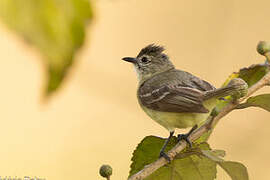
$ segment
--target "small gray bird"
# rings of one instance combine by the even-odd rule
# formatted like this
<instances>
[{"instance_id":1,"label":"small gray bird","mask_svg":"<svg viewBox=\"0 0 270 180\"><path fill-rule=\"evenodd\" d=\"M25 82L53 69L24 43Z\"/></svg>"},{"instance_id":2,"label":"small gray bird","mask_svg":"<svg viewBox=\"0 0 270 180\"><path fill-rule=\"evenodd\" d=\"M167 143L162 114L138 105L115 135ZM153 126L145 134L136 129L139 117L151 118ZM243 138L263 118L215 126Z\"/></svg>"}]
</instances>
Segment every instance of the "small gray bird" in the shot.
<instances>
[{"instance_id":1,"label":"small gray bird","mask_svg":"<svg viewBox=\"0 0 270 180\"><path fill-rule=\"evenodd\" d=\"M206 120L212 110L220 98L236 93L246 88L247 84L242 80L237 78L237 83L231 83L226 87L217 89L207 82L187 72L176 69L169 59L169 57L162 51L166 50L161 46L150 44L141 50L136 58L130 57L126 57L122 60L132 63L134 66L138 76L139 84L137 92L137 97L140 105L147 115L164 127L170 132L170 134L160 152L160 157L162 156L168 160L170 160L164 151L176 128L183 128L194 127L186 134L182 134L178 135L178 140L185 140L191 147L191 143L187 137L196 129L198 124Z\"/></svg>"}]
</instances>

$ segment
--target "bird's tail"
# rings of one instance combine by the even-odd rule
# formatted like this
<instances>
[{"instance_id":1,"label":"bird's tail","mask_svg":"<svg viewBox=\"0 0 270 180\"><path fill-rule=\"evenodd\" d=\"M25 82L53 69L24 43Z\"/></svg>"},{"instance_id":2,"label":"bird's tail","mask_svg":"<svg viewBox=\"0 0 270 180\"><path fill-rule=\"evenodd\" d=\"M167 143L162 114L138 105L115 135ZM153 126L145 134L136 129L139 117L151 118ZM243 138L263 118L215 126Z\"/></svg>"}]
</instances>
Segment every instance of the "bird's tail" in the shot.
<instances>
[{"instance_id":1,"label":"bird's tail","mask_svg":"<svg viewBox=\"0 0 270 180\"><path fill-rule=\"evenodd\" d=\"M207 100L213 98L220 98L228 96L235 96L238 98L245 96L247 92L248 87L247 83L243 80L239 78L234 78L236 79L231 80L227 86L217 89L209 91L206 92L203 98L205 100Z\"/></svg>"}]
</instances>

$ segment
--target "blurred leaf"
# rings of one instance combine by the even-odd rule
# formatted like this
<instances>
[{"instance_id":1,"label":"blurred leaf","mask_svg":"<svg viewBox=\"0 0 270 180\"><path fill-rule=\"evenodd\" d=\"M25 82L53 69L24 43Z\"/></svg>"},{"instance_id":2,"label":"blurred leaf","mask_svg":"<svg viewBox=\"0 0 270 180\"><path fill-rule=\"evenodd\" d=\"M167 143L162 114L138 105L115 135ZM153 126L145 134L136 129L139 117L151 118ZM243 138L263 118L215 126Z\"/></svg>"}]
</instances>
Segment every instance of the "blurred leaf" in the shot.
<instances>
[{"instance_id":1,"label":"blurred leaf","mask_svg":"<svg viewBox=\"0 0 270 180\"><path fill-rule=\"evenodd\" d=\"M161 180L174 179L189 180L193 179L200 180L212 180L216 178L216 172L217 174L216 165L218 164L230 175L233 180L248 180L248 176L247 169L241 163L228 161L224 161L221 157L225 156L225 151L221 150L211 150L208 144L204 142L205 143L194 143L192 148L185 149L180 153L176 155L175 159L168 164L160 168L152 174L144 179L149 180ZM165 140L161 138L153 136L146 136L137 147L133 154L131 168L130 172L130 176L140 171L147 165L157 160L159 155L160 150ZM175 136L170 143L166 151L176 145L177 139Z\"/></svg>"},{"instance_id":2,"label":"blurred leaf","mask_svg":"<svg viewBox=\"0 0 270 180\"><path fill-rule=\"evenodd\" d=\"M48 95L57 89L67 73L69 67L72 65L75 52L83 43L85 35L85 28L86 22L92 18L92 10L88 0L0 0L0 17L5 24L11 29L15 31L29 43L33 45L41 52L44 57L45 62L43 63L46 65L48 74L48 80L46 90L46 95Z\"/></svg>"},{"instance_id":3,"label":"blurred leaf","mask_svg":"<svg viewBox=\"0 0 270 180\"><path fill-rule=\"evenodd\" d=\"M248 180L249 178L248 174L247 169L243 164L236 162L228 161L224 161L222 162L218 162L219 166L222 167L231 178L233 180Z\"/></svg>"},{"instance_id":4,"label":"blurred leaf","mask_svg":"<svg viewBox=\"0 0 270 180\"><path fill-rule=\"evenodd\" d=\"M240 104L236 107L239 109L241 109L249 107L259 107L264 109L270 112L270 94L263 94L261 95L260 95L248 98L248 99L245 103L241 104Z\"/></svg>"}]
</instances>

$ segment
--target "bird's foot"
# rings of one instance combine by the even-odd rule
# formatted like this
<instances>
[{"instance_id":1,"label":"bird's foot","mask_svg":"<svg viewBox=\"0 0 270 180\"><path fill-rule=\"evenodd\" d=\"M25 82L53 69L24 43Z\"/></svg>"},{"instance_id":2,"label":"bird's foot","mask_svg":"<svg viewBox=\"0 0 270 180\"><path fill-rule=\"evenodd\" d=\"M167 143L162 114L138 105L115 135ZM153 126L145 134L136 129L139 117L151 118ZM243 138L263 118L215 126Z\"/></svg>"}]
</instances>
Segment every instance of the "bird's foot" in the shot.
<instances>
[{"instance_id":1,"label":"bird's foot","mask_svg":"<svg viewBox=\"0 0 270 180\"><path fill-rule=\"evenodd\" d=\"M182 140L186 141L189 147L191 148L192 147L192 143L189 139L189 137L192 133L193 131L197 129L198 126L196 124L188 133L184 134L178 134L177 138L178 142Z\"/></svg>"},{"instance_id":2,"label":"bird's foot","mask_svg":"<svg viewBox=\"0 0 270 180\"><path fill-rule=\"evenodd\" d=\"M186 141L189 147L191 148L192 147L192 143L191 142L188 138L188 135L186 134L178 134L178 138L177 136L178 142L182 140Z\"/></svg>"},{"instance_id":3,"label":"bird's foot","mask_svg":"<svg viewBox=\"0 0 270 180\"><path fill-rule=\"evenodd\" d=\"M162 148L161 149L159 157L163 157L169 162L171 162L171 160L169 156L165 153L165 150L168 144L174 133L174 131L171 131L169 137L166 139L164 144Z\"/></svg>"},{"instance_id":4,"label":"bird's foot","mask_svg":"<svg viewBox=\"0 0 270 180\"><path fill-rule=\"evenodd\" d=\"M159 157L159 158L163 157L169 162L171 162L171 160L169 156L163 151L161 151Z\"/></svg>"}]
</instances>

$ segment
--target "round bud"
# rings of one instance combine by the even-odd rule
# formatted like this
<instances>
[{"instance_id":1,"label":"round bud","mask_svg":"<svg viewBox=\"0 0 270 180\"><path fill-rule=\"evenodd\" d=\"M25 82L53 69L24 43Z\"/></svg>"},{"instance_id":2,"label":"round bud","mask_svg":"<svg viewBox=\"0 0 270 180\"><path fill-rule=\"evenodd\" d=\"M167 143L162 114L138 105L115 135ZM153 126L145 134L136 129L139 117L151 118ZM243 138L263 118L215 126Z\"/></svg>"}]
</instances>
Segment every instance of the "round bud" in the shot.
<instances>
[{"instance_id":1,"label":"round bud","mask_svg":"<svg viewBox=\"0 0 270 180\"><path fill-rule=\"evenodd\" d=\"M228 86L232 86L237 87L237 88L236 92L232 95L233 99L235 99L235 100L245 96L248 92L248 85L243 79L239 78L235 78L233 79L229 82Z\"/></svg>"},{"instance_id":2,"label":"round bud","mask_svg":"<svg viewBox=\"0 0 270 180\"><path fill-rule=\"evenodd\" d=\"M267 52L268 54L270 51L270 43L265 41L260 41L257 46L257 52L260 54L265 56Z\"/></svg>"},{"instance_id":3,"label":"round bud","mask_svg":"<svg viewBox=\"0 0 270 180\"><path fill-rule=\"evenodd\" d=\"M102 165L99 170L100 175L103 177L107 178L111 176L112 174L112 169L110 165Z\"/></svg>"}]
</instances>

